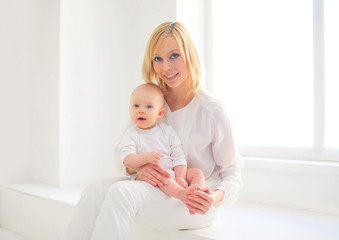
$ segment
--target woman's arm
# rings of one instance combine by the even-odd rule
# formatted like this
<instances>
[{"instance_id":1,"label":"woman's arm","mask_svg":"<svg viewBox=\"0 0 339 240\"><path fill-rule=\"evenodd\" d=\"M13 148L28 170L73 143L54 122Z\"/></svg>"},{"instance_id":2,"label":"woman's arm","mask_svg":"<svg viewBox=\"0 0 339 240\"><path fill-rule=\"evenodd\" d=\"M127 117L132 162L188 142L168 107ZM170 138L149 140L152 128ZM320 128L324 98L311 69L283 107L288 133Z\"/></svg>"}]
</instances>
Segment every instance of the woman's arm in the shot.
<instances>
[{"instance_id":1,"label":"woman's arm","mask_svg":"<svg viewBox=\"0 0 339 240\"><path fill-rule=\"evenodd\" d=\"M203 214L207 212L212 206L222 202L227 204L231 204L236 200L238 192L242 183L241 180L241 169L243 166L243 162L240 156L238 148L235 139L231 124L222 106L219 106L215 111L211 119L212 133L212 139L211 143L214 160L219 169L219 182L217 183L216 190L212 191L209 187L203 191L198 191L187 201L187 205L191 212Z\"/></svg>"},{"instance_id":2,"label":"woman's arm","mask_svg":"<svg viewBox=\"0 0 339 240\"><path fill-rule=\"evenodd\" d=\"M213 191L215 195L215 196L214 204L212 205L215 205L219 203L223 200L224 195L224 191L223 191L219 189Z\"/></svg>"}]
</instances>

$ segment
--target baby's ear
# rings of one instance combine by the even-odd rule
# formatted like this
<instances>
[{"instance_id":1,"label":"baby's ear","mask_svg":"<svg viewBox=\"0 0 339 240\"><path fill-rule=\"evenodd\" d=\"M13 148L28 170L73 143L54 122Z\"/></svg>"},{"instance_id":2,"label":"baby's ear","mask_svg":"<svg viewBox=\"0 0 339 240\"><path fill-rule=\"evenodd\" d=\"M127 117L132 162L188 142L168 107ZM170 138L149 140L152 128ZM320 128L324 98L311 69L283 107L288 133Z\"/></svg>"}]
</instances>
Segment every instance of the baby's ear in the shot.
<instances>
[{"instance_id":1,"label":"baby's ear","mask_svg":"<svg viewBox=\"0 0 339 240\"><path fill-rule=\"evenodd\" d=\"M159 111L158 115L158 119L162 118L164 115L166 111L165 108L161 108Z\"/></svg>"}]
</instances>

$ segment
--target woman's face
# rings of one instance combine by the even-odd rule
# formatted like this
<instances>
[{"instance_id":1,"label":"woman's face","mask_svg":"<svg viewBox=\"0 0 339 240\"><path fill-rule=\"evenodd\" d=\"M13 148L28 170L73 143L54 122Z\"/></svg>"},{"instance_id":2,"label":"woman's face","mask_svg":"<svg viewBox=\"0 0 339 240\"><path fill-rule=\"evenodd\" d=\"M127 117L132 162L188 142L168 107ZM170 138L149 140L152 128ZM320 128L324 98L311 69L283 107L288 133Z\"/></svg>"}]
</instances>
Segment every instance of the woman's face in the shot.
<instances>
[{"instance_id":1,"label":"woman's face","mask_svg":"<svg viewBox=\"0 0 339 240\"><path fill-rule=\"evenodd\" d=\"M185 66L183 57L179 49L178 45L176 41L172 36L167 36L163 41L158 48L156 52L153 57L153 66L154 70L159 78L166 83L168 87L173 89L178 87L183 86L182 82L185 82L187 78L187 74Z\"/></svg>"}]
</instances>

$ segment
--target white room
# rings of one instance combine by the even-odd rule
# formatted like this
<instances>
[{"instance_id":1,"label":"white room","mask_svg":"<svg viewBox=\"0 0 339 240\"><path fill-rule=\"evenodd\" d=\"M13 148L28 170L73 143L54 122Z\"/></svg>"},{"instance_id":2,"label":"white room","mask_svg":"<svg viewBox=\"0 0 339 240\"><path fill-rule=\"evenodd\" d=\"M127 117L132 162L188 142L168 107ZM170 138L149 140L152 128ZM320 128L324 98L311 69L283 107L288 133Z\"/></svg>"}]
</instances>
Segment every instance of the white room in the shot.
<instances>
[{"instance_id":1,"label":"white room","mask_svg":"<svg viewBox=\"0 0 339 240\"><path fill-rule=\"evenodd\" d=\"M204 229L173 232L136 225L131 239L241 239L300 239L339 239L339 115L337 109L339 84L339 33L337 28L339 4L334 0L252 1L190 0L14 0L0 2L0 110L0 239L8 240L23 239L35 240L60 239L74 211L75 206L85 185L96 179L118 176L117 166L114 160L115 150L128 121L129 96L134 87L143 82L141 68L146 44L151 33L162 21L182 22L190 33L201 60L203 72L203 86L223 103L232 121L240 151L245 164L242 173L243 184L236 205L225 207L216 225Z\"/></svg>"}]
</instances>

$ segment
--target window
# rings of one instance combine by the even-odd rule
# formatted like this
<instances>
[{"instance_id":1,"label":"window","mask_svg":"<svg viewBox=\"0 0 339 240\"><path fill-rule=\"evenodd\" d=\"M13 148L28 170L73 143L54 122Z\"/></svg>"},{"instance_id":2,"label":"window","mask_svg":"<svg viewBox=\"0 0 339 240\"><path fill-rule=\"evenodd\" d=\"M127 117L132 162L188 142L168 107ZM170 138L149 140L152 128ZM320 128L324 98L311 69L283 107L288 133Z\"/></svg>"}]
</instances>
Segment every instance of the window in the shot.
<instances>
[{"instance_id":1,"label":"window","mask_svg":"<svg viewBox=\"0 0 339 240\"><path fill-rule=\"evenodd\" d=\"M339 19L338 15L339 7L339 1L335 0L326 0L324 6L325 38L325 70L326 102L326 129L325 127L326 134L325 145L330 149L339 149L339 81L339 32L338 27Z\"/></svg>"},{"instance_id":2,"label":"window","mask_svg":"<svg viewBox=\"0 0 339 240\"><path fill-rule=\"evenodd\" d=\"M223 101L232 119L240 147L243 155L312 159L339 160L339 155L335 152L339 150L339 115L338 111L339 95L339 79L338 68L339 64L338 31L336 26L339 21L338 13L339 9L337 0L284 0L241 0L237 1L229 0L217 0L212 3L211 26L212 62L208 69L212 69L213 81L211 85L211 89L217 97Z\"/></svg>"}]
</instances>

